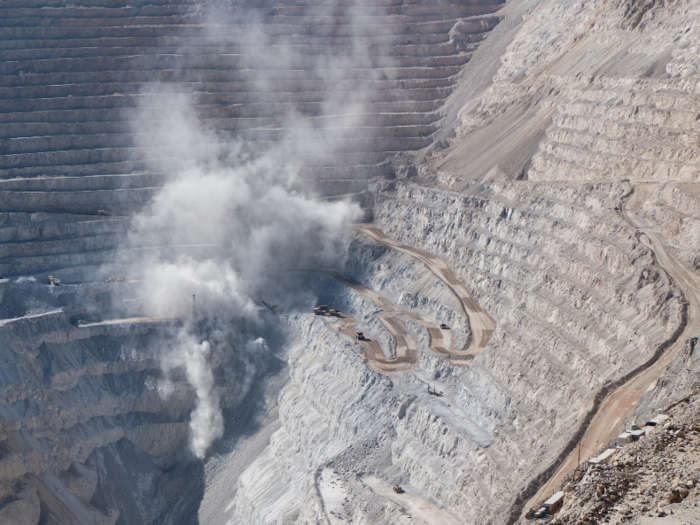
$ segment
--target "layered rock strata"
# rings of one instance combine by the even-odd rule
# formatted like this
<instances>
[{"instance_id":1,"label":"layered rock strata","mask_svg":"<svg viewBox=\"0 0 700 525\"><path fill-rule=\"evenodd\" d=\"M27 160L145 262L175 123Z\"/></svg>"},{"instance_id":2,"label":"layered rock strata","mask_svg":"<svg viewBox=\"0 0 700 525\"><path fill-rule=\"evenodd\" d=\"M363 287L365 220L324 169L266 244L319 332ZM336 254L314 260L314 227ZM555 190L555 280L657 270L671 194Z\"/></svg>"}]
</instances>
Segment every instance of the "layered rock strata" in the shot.
<instances>
[{"instance_id":1,"label":"layered rock strata","mask_svg":"<svg viewBox=\"0 0 700 525\"><path fill-rule=\"evenodd\" d=\"M521 504L527 488L565 453L593 411L598 393L650 360L687 320L684 295L643 236L663 240L674 262L697 274L697 157L695 93L697 81L696 8L687 2L545 2L532 5L504 55L486 56L496 45L475 47L495 25L500 4L375 5L359 16L348 6L268 6L252 11L266 32L247 42L225 35L215 51L204 26L240 30L240 24L211 24L196 4L76 7L4 3L7 34L1 43L11 60L3 66L0 93L6 100L1 191L4 199L0 271L8 275L44 275L58 268L73 276L110 258L128 230L126 216L146 203L166 178L148 162L162 159L167 143L140 149L138 139L152 140L148 127L136 137L126 126L132 107L154 108L157 97L142 90L146 81L176 82L192 99L199 118L223 136L238 135L254 147L277 143L305 148L303 140L289 140L289 113L322 134L333 161L322 154L300 167L301 180L325 180L322 193L338 195L363 189L371 177L416 176L419 184L376 184L374 224L399 241L444 258L497 325L492 341L468 367L432 353L423 329L403 320L420 349L411 370L387 375L373 370L352 341L309 313L288 318L294 333L289 359L289 382L279 397L279 427L265 426L270 442L232 476L216 478L235 485L222 506L206 486L200 514L215 523L460 523L501 523ZM111 522L130 512L115 501L114 458L142 458L143 450L163 456L183 444L185 417L160 420L163 402L147 390L159 368L141 356L102 354L114 329L121 348L148 348L151 323L132 330L97 319L77 326L60 301L8 308L2 326L12 344L5 367L6 461L21 465L8 478L2 511L36 524L43 504L53 516L69 511L85 523ZM345 273L404 307L449 323L465 342L467 321L442 283L409 257L362 240L354 244ZM337 284L317 285L324 302L338 302L391 352L391 336L373 316L377 306ZM640 404L640 411L670 400L669 384L688 392L694 388L693 339ZM446 95L478 56L482 68L500 59L492 84L465 105ZM432 144L444 114L458 122L452 139ZM361 102L360 123L346 126L343 98ZM165 465L149 459L142 475L156 480ZM408 155L387 163L389 153L414 151L427 146L412 166ZM91 391L84 422L74 401ZM294 50L283 61L277 55L283 44ZM46 15L55 19L53 27L40 27ZM440 397L426 393L429 385L445 393ZM56 501L62 485L72 494ZM348 51L359 38L362 51Z\"/></svg>"},{"instance_id":2,"label":"layered rock strata","mask_svg":"<svg viewBox=\"0 0 700 525\"><path fill-rule=\"evenodd\" d=\"M381 380L343 336L313 321L290 357L291 382L280 398L280 431L273 437L268 451L239 478L233 522L247 522L302 519L317 522L351 519L369 523L393 523L397 505L428 524L475 516L474 522L501 522L525 480L535 477L569 441L601 388L645 361L680 324L683 300L656 266L650 250L636 240L633 230L606 202L625 193L623 185L550 186L546 195L529 193L525 188L493 183L485 195L469 196L401 184L394 193L375 195L375 224L403 242L444 257L482 305L499 321L490 345L466 368L425 351L413 369ZM376 247L360 258L363 267L380 273L366 277L390 295L394 286L381 270L384 264L403 269L406 255ZM426 267L414 269L415 287L428 294L417 302L433 308L429 295L439 293L440 283L429 284ZM409 503L436 506L448 515L421 516ZM285 505L263 519L259 512L272 512L272 494L285 493ZM389 498L391 484L398 481L406 491L408 500ZM426 394L426 385L436 385L446 393L441 399ZM331 475L342 506L324 480ZM410 274L400 272L403 290ZM524 239L539 250L526 249ZM272 491L265 479L276 480ZM292 456L281 451L297 450Z\"/></svg>"},{"instance_id":3,"label":"layered rock strata","mask_svg":"<svg viewBox=\"0 0 700 525\"><path fill-rule=\"evenodd\" d=\"M188 444L188 413L193 403L193 391L184 383L167 401L157 387L163 376L159 362L161 351L158 345L173 332L172 322L154 321L138 318L106 322L91 322L88 306L98 308L110 291L108 286L50 287L31 281L15 283L3 279L0 283L4 318L0 323L3 361L1 466L3 522L32 524L53 519L63 523L115 523L120 514L115 508L92 504L100 477L93 463L95 452L123 440L138 448L145 457L167 457Z\"/></svg>"},{"instance_id":4,"label":"layered rock strata","mask_svg":"<svg viewBox=\"0 0 700 525\"><path fill-rule=\"evenodd\" d=\"M414 151L429 145L441 119L440 109L459 78L460 70L500 18L496 15L503 1L421 4L341 1L329 5L308 3L235 3L225 7L214 3L84 2L76 4L17 1L0 5L3 35L0 41L4 61L0 66L0 212L60 214L81 230L85 245L71 247L63 237L50 237L51 251L35 245L16 247L17 252L0 256L1 275L20 275L80 266L99 266L114 259L121 231L109 232L97 212L109 215L110 226L117 227L113 219L138 211L193 152L167 137L168 118L188 101L200 124L223 142L253 154L276 149L273 166L295 165L297 184L323 196L352 194L364 189L371 178L396 176L388 156L397 152Z\"/></svg>"},{"instance_id":5,"label":"layered rock strata","mask_svg":"<svg viewBox=\"0 0 700 525\"><path fill-rule=\"evenodd\" d=\"M62 280L65 286L48 288L35 282L2 282L9 289L1 303L5 363L2 433L6 436L4 514L31 523L53 519L90 523L177 521L177 511L164 518L164 501L154 489L175 455L187 445L188 415L194 404L193 391L180 380L169 397L162 394L160 349L174 333L172 323L155 322L112 306L130 285L84 283L118 272L127 242L136 250L149 241L130 238L130 216L144 208L180 165L182 153L157 134L165 114L187 99L199 122L221 141L241 144L247 155L276 148L298 167L298 185L323 196L360 192L372 177L395 177L389 155L428 146L441 118L440 109L474 50L497 23L501 2L438 3L432 6L387 2L288 5L236 4L228 8L195 2L157 3L23 2L3 3L0 76L0 276L18 279L30 275L45 283L50 274ZM134 481L137 472L144 480L144 494L119 497L120 490ZM24 293L32 304L16 306L13 297ZM147 509L145 494L152 496L153 505Z\"/></svg>"}]
</instances>

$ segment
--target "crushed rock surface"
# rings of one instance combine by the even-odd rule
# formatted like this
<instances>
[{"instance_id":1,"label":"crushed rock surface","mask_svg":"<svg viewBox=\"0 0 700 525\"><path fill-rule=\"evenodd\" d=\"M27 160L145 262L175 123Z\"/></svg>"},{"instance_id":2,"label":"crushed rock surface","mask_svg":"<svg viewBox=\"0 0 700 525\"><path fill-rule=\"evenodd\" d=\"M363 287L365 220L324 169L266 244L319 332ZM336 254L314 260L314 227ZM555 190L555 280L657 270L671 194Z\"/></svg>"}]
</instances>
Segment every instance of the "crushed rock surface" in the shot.
<instances>
[{"instance_id":1,"label":"crushed rock surface","mask_svg":"<svg viewBox=\"0 0 700 525\"><path fill-rule=\"evenodd\" d=\"M604 523L645 525L652 524L700 524L700 396L696 395L668 410L669 420L657 426L645 437L618 450L607 465L578 467L564 487L565 501L559 512L548 518L527 521L521 519L521 523L548 523L552 525L574 524L581 525Z\"/></svg>"}]
</instances>

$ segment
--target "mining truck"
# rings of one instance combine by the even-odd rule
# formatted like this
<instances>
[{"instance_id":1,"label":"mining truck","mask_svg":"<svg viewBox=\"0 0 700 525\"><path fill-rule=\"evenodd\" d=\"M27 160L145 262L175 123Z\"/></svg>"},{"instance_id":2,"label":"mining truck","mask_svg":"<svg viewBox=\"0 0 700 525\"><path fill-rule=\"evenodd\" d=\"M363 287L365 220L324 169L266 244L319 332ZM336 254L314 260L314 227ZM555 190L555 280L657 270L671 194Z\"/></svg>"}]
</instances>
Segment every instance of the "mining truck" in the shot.
<instances>
[{"instance_id":1,"label":"mining truck","mask_svg":"<svg viewBox=\"0 0 700 525\"><path fill-rule=\"evenodd\" d=\"M356 339L359 341L365 341L367 340L363 333L364 332L357 331L356 333L355 331Z\"/></svg>"},{"instance_id":2,"label":"mining truck","mask_svg":"<svg viewBox=\"0 0 700 525\"><path fill-rule=\"evenodd\" d=\"M329 307L326 305L321 305L314 308L314 314L317 315L321 315L326 316L324 315L329 315Z\"/></svg>"},{"instance_id":3,"label":"mining truck","mask_svg":"<svg viewBox=\"0 0 700 525\"><path fill-rule=\"evenodd\" d=\"M314 308L314 315L341 317L341 313L339 309L332 308L326 305L321 305Z\"/></svg>"}]
</instances>

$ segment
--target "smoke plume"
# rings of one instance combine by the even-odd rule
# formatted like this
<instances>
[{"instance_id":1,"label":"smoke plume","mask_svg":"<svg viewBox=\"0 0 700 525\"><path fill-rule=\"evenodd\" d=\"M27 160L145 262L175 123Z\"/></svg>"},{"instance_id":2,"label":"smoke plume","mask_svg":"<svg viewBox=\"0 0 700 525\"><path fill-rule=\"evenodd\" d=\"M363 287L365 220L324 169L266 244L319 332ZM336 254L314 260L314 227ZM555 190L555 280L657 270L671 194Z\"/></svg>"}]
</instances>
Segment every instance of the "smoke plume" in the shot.
<instances>
[{"instance_id":1,"label":"smoke plume","mask_svg":"<svg viewBox=\"0 0 700 525\"><path fill-rule=\"evenodd\" d=\"M386 80L385 71L360 81L361 89L349 88L342 80L347 72L391 67L391 58L374 54L366 45L363 15L372 14L359 0L355 8L330 2L326 9L316 9L312 16L333 16L340 8L353 22L342 26L346 44L320 54L305 52L296 35L285 37L266 32L260 9L235 2L208 2L208 41L213 48L219 46L223 54L235 40L236 61L244 71L247 89L237 95L260 105L274 102L277 94L290 101L299 81L309 82L304 102L278 104L281 114L274 115L275 124L254 131L272 139L258 140L216 127L215 122L229 115L226 105L200 104L185 84L155 84L142 94L143 105L132 115L133 132L141 149L148 152L151 173L159 173L167 179L150 204L134 220L127 251L131 274L142 278L140 301L147 316L182 320L181 334L163 350L164 368L181 369L196 394L196 406L190 417L191 449L200 459L224 430L223 407L235 405L245 396L270 351L264 339L274 316L260 305L262 300L288 309L298 307L304 291L294 287L293 270L333 266L344 253L343 232L361 213L356 204L318 199L308 177L299 176L305 166L333 166L334 154L351 151L353 137L370 138L365 100L372 82Z\"/></svg>"},{"instance_id":2,"label":"smoke plume","mask_svg":"<svg viewBox=\"0 0 700 525\"><path fill-rule=\"evenodd\" d=\"M131 264L133 273L143 278L140 299L145 315L156 318L175 318L183 321L183 327L173 346L163 351L164 367L182 369L196 396L196 406L190 417L190 446L195 455L202 458L213 441L223 435L222 395L234 403L247 393L248 378L256 372L255 361L268 350L260 336L266 332L261 310L261 300L283 302L287 308L294 307L294 300L279 295L295 277L288 270L330 266L343 251L342 232L360 214L357 205L342 201L330 202L316 199L298 187L297 171L301 164L280 162L288 145L284 143L255 155L245 151L241 142L221 139L205 128L192 111L190 100L165 86L158 86L166 107L144 108L134 123L136 130L149 129L142 142L161 160L154 162L156 168L167 172L167 182L144 211L134 218L131 239L130 257L139 254ZM217 385L216 374L228 376L241 384ZM232 367L237 370L215 371L213 363Z\"/></svg>"}]
</instances>

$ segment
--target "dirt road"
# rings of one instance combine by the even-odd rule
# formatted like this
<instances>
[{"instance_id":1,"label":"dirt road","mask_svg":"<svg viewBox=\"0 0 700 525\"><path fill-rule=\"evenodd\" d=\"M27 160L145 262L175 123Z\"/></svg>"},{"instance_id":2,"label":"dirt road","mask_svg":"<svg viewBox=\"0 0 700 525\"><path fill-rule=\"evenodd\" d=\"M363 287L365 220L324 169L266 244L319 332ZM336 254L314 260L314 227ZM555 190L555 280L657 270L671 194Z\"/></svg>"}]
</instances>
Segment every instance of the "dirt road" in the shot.
<instances>
[{"instance_id":1,"label":"dirt road","mask_svg":"<svg viewBox=\"0 0 700 525\"><path fill-rule=\"evenodd\" d=\"M429 345L432 350L438 353L448 355L456 352L452 347L452 331L449 329L441 329L437 322L421 314L400 309L393 304L390 299L377 293L373 290L347 277L337 273L331 273L332 276L347 286L355 290L359 293L373 302L384 311L374 315L381 319L393 318L402 315L410 318L422 325L427 329L430 337L430 341Z\"/></svg>"},{"instance_id":2,"label":"dirt road","mask_svg":"<svg viewBox=\"0 0 700 525\"><path fill-rule=\"evenodd\" d=\"M483 350L491 338L495 329L495 322L477 303L466 288L456 277L446 261L421 250L404 244L390 237L374 226L366 224L356 226L357 230L384 245L407 253L421 262L450 288L459 300L469 323L471 336L469 346L460 352L453 349L450 353L476 356Z\"/></svg>"},{"instance_id":3,"label":"dirt road","mask_svg":"<svg viewBox=\"0 0 700 525\"><path fill-rule=\"evenodd\" d=\"M400 317L405 316L424 326L429 334L429 345L432 351L447 356L456 364L470 364L472 358L480 353L489 341L495 328L495 323L487 313L476 303L462 283L460 283L447 263L443 260L419 249L408 246L393 239L374 226L368 225L358 225L358 230L380 243L407 253L421 262L434 274L446 284L458 298L470 326L470 344L466 349L458 350L453 347L453 338L451 330L442 328L432 319L419 313L399 309L386 297L338 272L324 272L373 302L379 308L384 310L374 315L394 337L397 346L396 359L387 359L378 342L373 340L357 341L363 348L363 355L370 363L372 367L380 371L388 372L408 369L417 360L418 346L407 330ZM359 323L352 315L342 312L341 325L336 328L343 333L355 339L355 329Z\"/></svg>"},{"instance_id":4,"label":"dirt road","mask_svg":"<svg viewBox=\"0 0 700 525\"><path fill-rule=\"evenodd\" d=\"M651 249L660 268L664 270L675 286L680 289L688 301L688 322L682 334L657 361L611 393L604 399L581 441L581 462L585 461L593 456L593 451L606 444L618 434L620 424L635 408L642 394L651 388L684 346L687 339L696 335L700 329L700 280L680 264L667 249L654 225L642 219L638 212L640 206L647 197L649 186L645 184L634 187L623 201L620 207L623 218L638 231L638 240ZM578 462L578 450L574 450L549 480L525 506L525 511L552 494Z\"/></svg>"},{"instance_id":5,"label":"dirt road","mask_svg":"<svg viewBox=\"0 0 700 525\"><path fill-rule=\"evenodd\" d=\"M406 369L406 364L412 364L416 362L418 349L417 344L408 332L400 316L406 316L425 326L430 336L429 346L435 352L448 355L453 353L450 347L452 338L450 330L442 330L436 322L420 314L399 309L386 297L379 294L373 290L337 272L326 272L326 273L373 302L377 307L384 310L374 315L393 336L397 345L397 358L393 360L388 360L377 344L375 340L367 342L371 348L366 348L364 355L376 369L383 371L390 371ZM343 313L344 319L347 315L348 323L352 328L345 329L344 333L352 332L354 337L354 329L358 323L350 314ZM362 341L357 341L365 347Z\"/></svg>"},{"instance_id":6,"label":"dirt road","mask_svg":"<svg viewBox=\"0 0 700 525\"><path fill-rule=\"evenodd\" d=\"M397 359L387 359L378 341L368 338L362 341L356 340L356 343L363 347L363 351L362 356L369 361L370 365L375 369L382 372L389 372L407 370L411 368L412 364L416 362L417 356L417 351L411 351L405 337L401 336L397 341ZM353 316L345 312L343 312L340 318L340 332L354 339L356 328L360 323Z\"/></svg>"}]
</instances>

